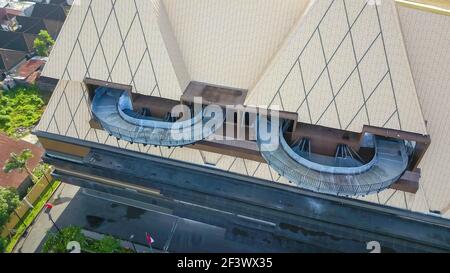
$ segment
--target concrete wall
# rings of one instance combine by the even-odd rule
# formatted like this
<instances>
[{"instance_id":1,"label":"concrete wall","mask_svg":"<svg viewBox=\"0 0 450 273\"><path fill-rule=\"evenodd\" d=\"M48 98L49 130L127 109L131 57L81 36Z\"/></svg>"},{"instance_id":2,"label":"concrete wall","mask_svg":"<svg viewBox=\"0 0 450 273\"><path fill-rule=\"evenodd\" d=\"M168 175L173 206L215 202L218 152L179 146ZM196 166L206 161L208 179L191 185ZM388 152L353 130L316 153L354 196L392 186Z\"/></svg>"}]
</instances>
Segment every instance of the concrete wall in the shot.
<instances>
[{"instance_id":1,"label":"concrete wall","mask_svg":"<svg viewBox=\"0 0 450 273\"><path fill-rule=\"evenodd\" d=\"M40 198L42 194L48 187L53 180L52 176L50 175L51 171L50 169L39 182L37 182L24 198L24 199L15 210L15 213L11 214L10 218L8 222L0 233L1 237L7 237L11 232L21 221L31 209L28 203L33 204Z\"/></svg>"}]
</instances>

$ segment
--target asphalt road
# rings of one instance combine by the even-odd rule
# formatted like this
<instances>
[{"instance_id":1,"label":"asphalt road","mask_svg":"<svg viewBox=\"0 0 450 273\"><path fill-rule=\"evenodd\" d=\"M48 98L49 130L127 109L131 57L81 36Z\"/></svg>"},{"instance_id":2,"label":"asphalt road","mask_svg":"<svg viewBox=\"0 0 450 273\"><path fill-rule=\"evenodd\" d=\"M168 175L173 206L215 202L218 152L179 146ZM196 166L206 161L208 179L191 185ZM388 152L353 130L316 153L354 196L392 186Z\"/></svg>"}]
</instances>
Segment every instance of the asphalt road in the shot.
<instances>
[{"instance_id":1,"label":"asphalt road","mask_svg":"<svg viewBox=\"0 0 450 273\"><path fill-rule=\"evenodd\" d=\"M226 240L224 229L201 223L181 218L168 214L165 210L157 212L157 208L150 208L141 207L143 204L129 200L124 200L114 196L82 189L72 200L67 208L67 213L63 213L57 221L57 225L66 226L74 223L87 229L106 234L110 234L123 239L129 238L131 235L135 235L134 242L146 245L145 232L149 232L155 241L154 248L168 251L169 252L228 252L245 251L245 246ZM129 205L123 204L127 201Z\"/></svg>"},{"instance_id":2,"label":"asphalt road","mask_svg":"<svg viewBox=\"0 0 450 273\"><path fill-rule=\"evenodd\" d=\"M54 205L52 216L59 228L67 227L72 225L100 233L112 235L127 241L134 234L134 243L146 245L145 233L149 232L155 241L153 248L175 253L186 252L195 253L250 252L261 251L261 249L231 241L226 238L225 229L181 218L171 215L170 211L139 202L89 190L81 189L75 186L64 184L56 193L52 201ZM24 253L35 252L40 252L48 230L56 231L49 221L48 215L42 213L36 220L27 237L20 241L15 251Z\"/></svg>"}]
</instances>

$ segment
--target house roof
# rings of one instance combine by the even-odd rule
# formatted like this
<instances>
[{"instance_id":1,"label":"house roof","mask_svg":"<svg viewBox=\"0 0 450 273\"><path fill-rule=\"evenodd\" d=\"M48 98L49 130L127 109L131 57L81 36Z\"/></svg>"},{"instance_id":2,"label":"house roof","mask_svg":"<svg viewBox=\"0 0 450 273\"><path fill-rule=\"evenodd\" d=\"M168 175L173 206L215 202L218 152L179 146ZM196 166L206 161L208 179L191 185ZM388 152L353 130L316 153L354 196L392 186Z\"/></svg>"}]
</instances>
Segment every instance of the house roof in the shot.
<instances>
[{"instance_id":1,"label":"house roof","mask_svg":"<svg viewBox=\"0 0 450 273\"><path fill-rule=\"evenodd\" d=\"M24 141L12 139L0 133L0 147L3 147L0 150L0 169L3 169L4 164L9 158L11 153L19 154L25 149L30 149L33 154L33 158L30 159L28 164L31 169L35 168L39 163L44 152L43 149L35 145L33 145ZM25 180L28 176L27 172L22 172L14 171L8 174L4 173L3 170L0 170L0 186L5 188L9 187L18 188Z\"/></svg>"},{"instance_id":2,"label":"house roof","mask_svg":"<svg viewBox=\"0 0 450 273\"><path fill-rule=\"evenodd\" d=\"M21 25L21 29L17 32L22 32L26 33L37 34L42 30L46 30L46 27L43 19L41 18L33 17L19 16L15 16L16 19L19 25Z\"/></svg>"},{"instance_id":3,"label":"house roof","mask_svg":"<svg viewBox=\"0 0 450 273\"><path fill-rule=\"evenodd\" d=\"M7 13L5 9L0 7L0 21L4 19L7 15Z\"/></svg>"},{"instance_id":4,"label":"house roof","mask_svg":"<svg viewBox=\"0 0 450 273\"><path fill-rule=\"evenodd\" d=\"M52 38L56 40L61 30L64 23L63 21L54 20L50 19L43 19L43 21L48 32Z\"/></svg>"},{"instance_id":5,"label":"house roof","mask_svg":"<svg viewBox=\"0 0 450 273\"><path fill-rule=\"evenodd\" d=\"M47 30L52 37L56 39L64 23L64 21L57 20L37 17L15 16L8 16L11 18L16 18L18 24L22 26L22 28L15 32L33 34L37 35L42 30Z\"/></svg>"},{"instance_id":6,"label":"house roof","mask_svg":"<svg viewBox=\"0 0 450 273\"><path fill-rule=\"evenodd\" d=\"M9 9L13 10L17 10L22 11L27 9L33 6L35 6L35 4L34 2L24 1L9 1L7 7Z\"/></svg>"},{"instance_id":7,"label":"house roof","mask_svg":"<svg viewBox=\"0 0 450 273\"><path fill-rule=\"evenodd\" d=\"M27 52L31 52L34 51L34 43L35 39L39 36L37 34L27 33L23 33L23 36L25 41L27 45L28 50L30 50Z\"/></svg>"},{"instance_id":8,"label":"house roof","mask_svg":"<svg viewBox=\"0 0 450 273\"><path fill-rule=\"evenodd\" d=\"M63 7L60 5L50 4L46 4L36 3L33 10L32 17L35 17L49 19L60 21L65 21L66 17L66 14Z\"/></svg>"},{"instance_id":9,"label":"house roof","mask_svg":"<svg viewBox=\"0 0 450 273\"><path fill-rule=\"evenodd\" d=\"M4 70L9 70L18 64L25 58L26 54L25 52L17 51L14 50L0 49L0 69L2 66Z\"/></svg>"},{"instance_id":10,"label":"house roof","mask_svg":"<svg viewBox=\"0 0 450 273\"><path fill-rule=\"evenodd\" d=\"M66 6L68 5L67 1L68 2L67 0L51 0L50 3L50 4L57 5L61 5Z\"/></svg>"},{"instance_id":11,"label":"house roof","mask_svg":"<svg viewBox=\"0 0 450 273\"><path fill-rule=\"evenodd\" d=\"M32 47L27 40L26 35L23 33L5 31L1 30L0 33L0 48L13 50L26 52L30 52L33 50Z\"/></svg>"},{"instance_id":12,"label":"house roof","mask_svg":"<svg viewBox=\"0 0 450 273\"><path fill-rule=\"evenodd\" d=\"M45 62L44 60L38 59L30 59L19 67L18 66L16 76L27 78L32 74L44 66Z\"/></svg>"},{"instance_id":13,"label":"house roof","mask_svg":"<svg viewBox=\"0 0 450 273\"><path fill-rule=\"evenodd\" d=\"M4 71L6 68L5 64L4 64L3 59L0 54L0 71Z\"/></svg>"}]
</instances>

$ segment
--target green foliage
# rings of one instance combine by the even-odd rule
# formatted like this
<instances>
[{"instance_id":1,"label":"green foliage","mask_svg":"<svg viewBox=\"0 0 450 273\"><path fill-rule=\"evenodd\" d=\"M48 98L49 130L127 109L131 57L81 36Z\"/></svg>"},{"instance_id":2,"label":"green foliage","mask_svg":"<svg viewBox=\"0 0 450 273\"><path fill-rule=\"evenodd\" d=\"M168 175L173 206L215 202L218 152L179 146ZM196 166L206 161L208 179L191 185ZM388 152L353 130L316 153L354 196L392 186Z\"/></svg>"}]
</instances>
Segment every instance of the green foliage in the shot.
<instances>
[{"instance_id":1,"label":"green foliage","mask_svg":"<svg viewBox=\"0 0 450 273\"><path fill-rule=\"evenodd\" d=\"M49 51L51 47L55 44L55 42L46 30L41 30L38 35L38 36L34 41L34 48L39 56L47 57L49 55Z\"/></svg>"},{"instance_id":2,"label":"green foliage","mask_svg":"<svg viewBox=\"0 0 450 273\"><path fill-rule=\"evenodd\" d=\"M74 241L80 243L81 248L82 252L107 253L124 253L129 252L120 245L120 240L108 235L97 241L87 238L82 232L81 228L71 226L73 227L68 227L61 230L62 233L50 234L48 240L44 243L43 250L44 253L66 253L70 251L67 248L68 243Z\"/></svg>"},{"instance_id":3,"label":"green foliage","mask_svg":"<svg viewBox=\"0 0 450 273\"><path fill-rule=\"evenodd\" d=\"M27 161L31 158L33 157L32 151L28 149L24 149L18 156L15 152L10 154L10 158L5 164L3 168L4 173L9 173L15 170L23 171L26 167Z\"/></svg>"},{"instance_id":4,"label":"green foliage","mask_svg":"<svg viewBox=\"0 0 450 273\"><path fill-rule=\"evenodd\" d=\"M41 195L39 199L33 204L34 208L27 213L25 215L16 227L16 231L9 242L6 248L6 253L11 253L19 240L23 235L27 228L32 224L43 207L54 193L61 183L60 181L52 181L50 184Z\"/></svg>"},{"instance_id":5,"label":"green foliage","mask_svg":"<svg viewBox=\"0 0 450 273\"><path fill-rule=\"evenodd\" d=\"M44 253L68 253L67 246L70 242L75 241L80 243L81 249L86 249L88 245L88 240L82 232L82 228L78 227L71 226L66 228L62 229L60 233L50 234L48 240L44 243L43 250Z\"/></svg>"},{"instance_id":6,"label":"green foliage","mask_svg":"<svg viewBox=\"0 0 450 273\"><path fill-rule=\"evenodd\" d=\"M96 253L119 253L123 251L123 250L120 244L120 240L117 239L111 236L105 236L99 241L97 241L93 242L89 249Z\"/></svg>"},{"instance_id":7,"label":"green foliage","mask_svg":"<svg viewBox=\"0 0 450 273\"><path fill-rule=\"evenodd\" d=\"M37 180L40 180L51 167L50 165L43 163L44 164L40 164L34 168L33 173L33 174Z\"/></svg>"},{"instance_id":8,"label":"green foliage","mask_svg":"<svg viewBox=\"0 0 450 273\"><path fill-rule=\"evenodd\" d=\"M20 200L18 195L15 189L10 189L0 188L0 230L2 230L4 226L8 221L10 216L20 203Z\"/></svg>"},{"instance_id":9,"label":"green foliage","mask_svg":"<svg viewBox=\"0 0 450 273\"><path fill-rule=\"evenodd\" d=\"M0 93L0 131L12 136L20 138L29 131L29 128L36 124L39 120L44 110L44 102L39 90L35 87L26 88L21 87Z\"/></svg>"},{"instance_id":10,"label":"green foliage","mask_svg":"<svg viewBox=\"0 0 450 273\"><path fill-rule=\"evenodd\" d=\"M30 158L34 157L30 149L25 149L18 155L14 153L10 153L10 159L6 161L3 170L5 173L9 173L15 170L21 171L26 170L34 182L37 182L37 179L27 166L27 162Z\"/></svg>"},{"instance_id":11,"label":"green foliage","mask_svg":"<svg viewBox=\"0 0 450 273\"><path fill-rule=\"evenodd\" d=\"M0 253L3 253L5 250L8 242L7 241L5 238L0 238Z\"/></svg>"}]
</instances>

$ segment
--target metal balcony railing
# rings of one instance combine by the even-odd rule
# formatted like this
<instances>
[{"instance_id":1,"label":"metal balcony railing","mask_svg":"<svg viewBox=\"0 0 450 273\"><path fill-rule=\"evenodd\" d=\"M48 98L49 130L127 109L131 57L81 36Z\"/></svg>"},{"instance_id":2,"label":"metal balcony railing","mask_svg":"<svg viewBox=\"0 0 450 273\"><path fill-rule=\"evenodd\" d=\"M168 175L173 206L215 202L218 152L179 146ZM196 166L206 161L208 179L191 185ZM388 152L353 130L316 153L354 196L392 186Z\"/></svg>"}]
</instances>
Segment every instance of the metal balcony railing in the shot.
<instances>
[{"instance_id":1,"label":"metal balcony railing","mask_svg":"<svg viewBox=\"0 0 450 273\"><path fill-rule=\"evenodd\" d=\"M142 118L140 119L133 115L128 114L126 110L131 110L131 100L126 91L103 87L99 87L96 91L92 104L92 114L101 125L109 134L119 139L134 143L138 143L146 145L152 145L172 147L188 145L202 140L210 135L214 132L204 126L202 126L212 119L201 112L190 119L179 122L172 122L156 119L158 118Z\"/></svg>"},{"instance_id":2,"label":"metal balcony railing","mask_svg":"<svg viewBox=\"0 0 450 273\"><path fill-rule=\"evenodd\" d=\"M296 186L317 192L335 195L346 196L357 196L375 193L387 188L399 179L406 170L408 162L408 157L404 141L396 140L389 140L378 137L375 137L375 145L376 149L374 158L368 163L358 167L341 167L325 165L321 165L303 158L298 154L294 152L284 139L283 130L279 134L279 144L272 146L273 150L261 147L266 144L259 139L269 139L267 135L262 136L261 134L270 134L270 132L261 132L258 129L258 142L262 155L271 167ZM257 122L266 122L271 123L261 115Z\"/></svg>"}]
</instances>

